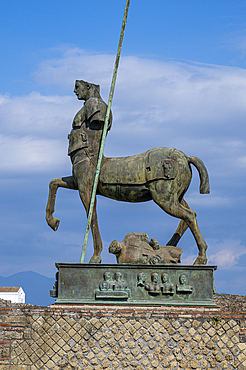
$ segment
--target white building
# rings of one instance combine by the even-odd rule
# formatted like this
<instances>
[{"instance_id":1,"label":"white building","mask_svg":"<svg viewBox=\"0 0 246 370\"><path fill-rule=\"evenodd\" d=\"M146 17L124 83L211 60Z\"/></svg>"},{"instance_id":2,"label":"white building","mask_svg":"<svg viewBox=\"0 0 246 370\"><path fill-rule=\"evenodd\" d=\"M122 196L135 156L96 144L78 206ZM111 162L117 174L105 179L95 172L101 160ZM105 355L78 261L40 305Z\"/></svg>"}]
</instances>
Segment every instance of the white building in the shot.
<instances>
[{"instance_id":1,"label":"white building","mask_svg":"<svg viewBox=\"0 0 246 370\"><path fill-rule=\"evenodd\" d=\"M13 303L25 303L25 293L21 287L0 287L0 299L9 300Z\"/></svg>"}]
</instances>

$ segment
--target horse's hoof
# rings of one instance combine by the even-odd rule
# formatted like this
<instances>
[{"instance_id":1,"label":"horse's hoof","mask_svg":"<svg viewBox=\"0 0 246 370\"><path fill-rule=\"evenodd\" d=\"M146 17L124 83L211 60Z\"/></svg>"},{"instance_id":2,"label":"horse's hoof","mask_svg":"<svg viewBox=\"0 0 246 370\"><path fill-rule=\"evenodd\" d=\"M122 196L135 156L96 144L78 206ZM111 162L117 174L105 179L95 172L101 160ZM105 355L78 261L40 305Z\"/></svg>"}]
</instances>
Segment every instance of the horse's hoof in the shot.
<instances>
[{"instance_id":1,"label":"horse's hoof","mask_svg":"<svg viewBox=\"0 0 246 370\"><path fill-rule=\"evenodd\" d=\"M100 256L92 256L89 262L90 263L94 263L98 264L102 262L100 261L102 261Z\"/></svg>"},{"instance_id":2,"label":"horse's hoof","mask_svg":"<svg viewBox=\"0 0 246 370\"><path fill-rule=\"evenodd\" d=\"M46 218L48 225L55 231L57 230L59 226L60 220L54 217L50 217L52 218Z\"/></svg>"},{"instance_id":3,"label":"horse's hoof","mask_svg":"<svg viewBox=\"0 0 246 370\"><path fill-rule=\"evenodd\" d=\"M195 261L193 265L206 265L207 263L207 258L205 257L198 256Z\"/></svg>"}]
</instances>

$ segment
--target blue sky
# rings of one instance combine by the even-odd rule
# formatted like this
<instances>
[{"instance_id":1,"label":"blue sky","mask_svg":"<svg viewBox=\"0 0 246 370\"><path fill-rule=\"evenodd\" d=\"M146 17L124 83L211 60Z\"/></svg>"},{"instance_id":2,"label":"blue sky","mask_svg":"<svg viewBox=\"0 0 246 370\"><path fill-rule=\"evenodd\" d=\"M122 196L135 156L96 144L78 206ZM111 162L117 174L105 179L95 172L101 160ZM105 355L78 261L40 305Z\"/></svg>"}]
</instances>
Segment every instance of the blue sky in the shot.
<instances>
[{"instance_id":1,"label":"blue sky","mask_svg":"<svg viewBox=\"0 0 246 370\"><path fill-rule=\"evenodd\" d=\"M113 126L106 140L105 155L115 157L137 154L158 146L174 147L203 160L209 172L211 185L211 195L198 194L199 181L197 171L193 169L193 180L185 198L198 215L199 226L208 246L209 263L219 266L215 276L217 292L245 294L246 234L245 221L246 145L245 141L246 93L246 1L199 1L131 0L130 8L112 109L114 118ZM1 60L0 106L1 232L0 236L1 256L0 275L6 276L22 271L32 270L50 277L55 274L54 262L78 262L86 223L85 213L77 193L63 189L58 190L55 216L62 221L56 234L47 226L44 218L49 181L54 177L71 175L71 166L67 151L67 137L73 117L81 105L73 93L75 79L81 79L100 84L103 99L107 102L125 3L119 0L67 1L56 0L39 2L10 0L0 4ZM104 245L103 262L114 263L116 258L107 252L109 243L115 239L121 241L128 232L147 232L150 238L156 238L164 246L177 227L178 220L167 215L151 202L139 204L120 203L104 198L98 198L99 224ZM182 263L193 263L198 251L189 229L178 244L183 250ZM90 238L86 256L87 262L93 252Z\"/></svg>"}]
</instances>

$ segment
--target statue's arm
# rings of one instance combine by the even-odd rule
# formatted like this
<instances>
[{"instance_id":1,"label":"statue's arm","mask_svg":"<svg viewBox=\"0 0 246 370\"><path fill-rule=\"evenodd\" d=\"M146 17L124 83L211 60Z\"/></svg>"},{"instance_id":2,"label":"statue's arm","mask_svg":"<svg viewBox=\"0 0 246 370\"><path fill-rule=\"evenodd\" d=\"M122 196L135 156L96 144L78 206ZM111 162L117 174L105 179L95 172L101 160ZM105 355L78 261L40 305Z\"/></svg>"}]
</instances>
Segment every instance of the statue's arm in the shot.
<instances>
[{"instance_id":1,"label":"statue's arm","mask_svg":"<svg viewBox=\"0 0 246 370\"><path fill-rule=\"evenodd\" d=\"M76 127L81 127L83 123L85 120L85 112L84 105L76 114L73 120L72 126L73 128Z\"/></svg>"}]
</instances>

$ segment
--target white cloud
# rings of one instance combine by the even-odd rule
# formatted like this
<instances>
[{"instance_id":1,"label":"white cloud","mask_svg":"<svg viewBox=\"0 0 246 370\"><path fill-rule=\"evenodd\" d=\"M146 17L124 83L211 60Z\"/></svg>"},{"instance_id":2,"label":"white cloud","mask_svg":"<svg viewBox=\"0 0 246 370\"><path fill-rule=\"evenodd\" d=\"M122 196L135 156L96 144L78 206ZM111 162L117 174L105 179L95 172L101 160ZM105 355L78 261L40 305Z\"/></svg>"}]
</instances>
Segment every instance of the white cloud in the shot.
<instances>
[{"instance_id":1,"label":"white cloud","mask_svg":"<svg viewBox=\"0 0 246 370\"><path fill-rule=\"evenodd\" d=\"M116 87L116 96L117 104L129 119L129 112L125 105L126 101L135 114L145 114L150 111L160 123L179 118L187 124L195 125L194 120L206 121L206 125L214 125L215 118L219 118L218 124L223 124L222 119L228 122L228 112L230 118L246 111L245 93L246 89L246 71L240 68L224 67L213 65L173 62L165 62L129 56L121 58ZM36 73L37 81L47 84L54 84L71 90L74 79L84 79L101 85L103 91L109 91L114 62L114 55L91 55L77 48L66 51L60 59L44 61ZM107 94L103 97L107 99Z\"/></svg>"},{"instance_id":2,"label":"white cloud","mask_svg":"<svg viewBox=\"0 0 246 370\"><path fill-rule=\"evenodd\" d=\"M63 165L65 161L64 150L61 144L58 140L40 140L26 136L21 138L17 137L0 135L0 145L1 149L0 154L0 168L2 172L15 173L21 172L32 173L49 171L54 165L59 166Z\"/></svg>"},{"instance_id":3,"label":"white cloud","mask_svg":"<svg viewBox=\"0 0 246 370\"><path fill-rule=\"evenodd\" d=\"M210 241L209 244L210 248L209 251L215 250L218 252L211 254L209 254L209 263L212 264L216 265L221 269L232 269L236 268L240 258L246 254L246 246L242 245L240 241L238 240L223 240L222 242Z\"/></svg>"},{"instance_id":4,"label":"white cloud","mask_svg":"<svg viewBox=\"0 0 246 370\"><path fill-rule=\"evenodd\" d=\"M0 169L5 173L21 173L25 172L29 173L46 172L55 166L60 167L68 162L67 151L67 135L70 130L70 123L75 112L81 104L77 105L77 102L70 97L50 96L52 97L43 96L38 93L33 93L24 97L18 97L0 96Z\"/></svg>"},{"instance_id":5,"label":"white cloud","mask_svg":"<svg viewBox=\"0 0 246 370\"><path fill-rule=\"evenodd\" d=\"M41 84L54 84L66 88L73 89L74 81L77 79L81 79L103 85L109 85L114 65L115 56L109 55L90 54L78 48L68 49L64 51L63 47L60 52L63 53L61 58L48 60L41 63L39 70L35 74L37 81Z\"/></svg>"},{"instance_id":6,"label":"white cloud","mask_svg":"<svg viewBox=\"0 0 246 370\"><path fill-rule=\"evenodd\" d=\"M181 255L181 263L184 265L193 265L193 264L197 257L197 255L191 255L183 259Z\"/></svg>"},{"instance_id":7,"label":"white cloud","mask_svg":"<svg viewBox=\"0 0 246 370\"><path fill-rule=\"evenodd\" d=\"M106 141L105 156L122 156L136 154L157 146L177 147L189 155L194 155L203 159L214 181L225 179L232 182L236 178L245 176L242 170L245 166L246 150L244 140L245 135L244 122L246 114L246 70L237 68L191 63L165 62L129 56L121 59L113 106L114 123ZM77 48L66 51L60 58L44 61L36 73L36 79L44 84L55 84L67 90L68 96L44 96L35 92L27 96L19 97L0 96L0 121L2 137L1 157L0 168L13 170L18 167L19 171L43 171L51 166L51 162L66 163L67 135L70 130L73 117L81 105L72 94L74 79L79 78L101 84L102 96L107 100L115 56L109 55L92 55ZM229 199L212 196L210 202L220 204ZM11 149L10 158L5 158L7 148ZM233 173L229 180L228 171Z\"/></svg>"},{"instance_id":8,"label":"white cloud","mask_svg":"<svg viewBox=\"0 0 246 370\"><path fill-rule=\"evenodd\" d=\"M211 265L216 265L218 268L218 270L231 270L241 269L238 264L242 256L246 255L246 246L241 244L240 240L230 240L230 239L219 241L209 239L208 242L209 248L207 252L208 262ZM188 265L192 265L197 257L198 255L192 254L181 260L182 264ZM212 251L216 251L216 253L211 253Z\"/></svg>"},{"instance_id":9,"label":"white cloud","mask_svg":"<svg viewBox=\"0 0 246 370\"><path fill-rule=\"evenodd\" d=\"M26 96L9 98L9 96L0 96L0 127L2 133L18 135L22 136L29 135L45 138L60 137L60 132L67 128L68 122L71 122L74 113L81 105L81 103L78 104L75 99L69 96L42 96L40 93L34 92Z\"/></svg>"}]
</instances>

